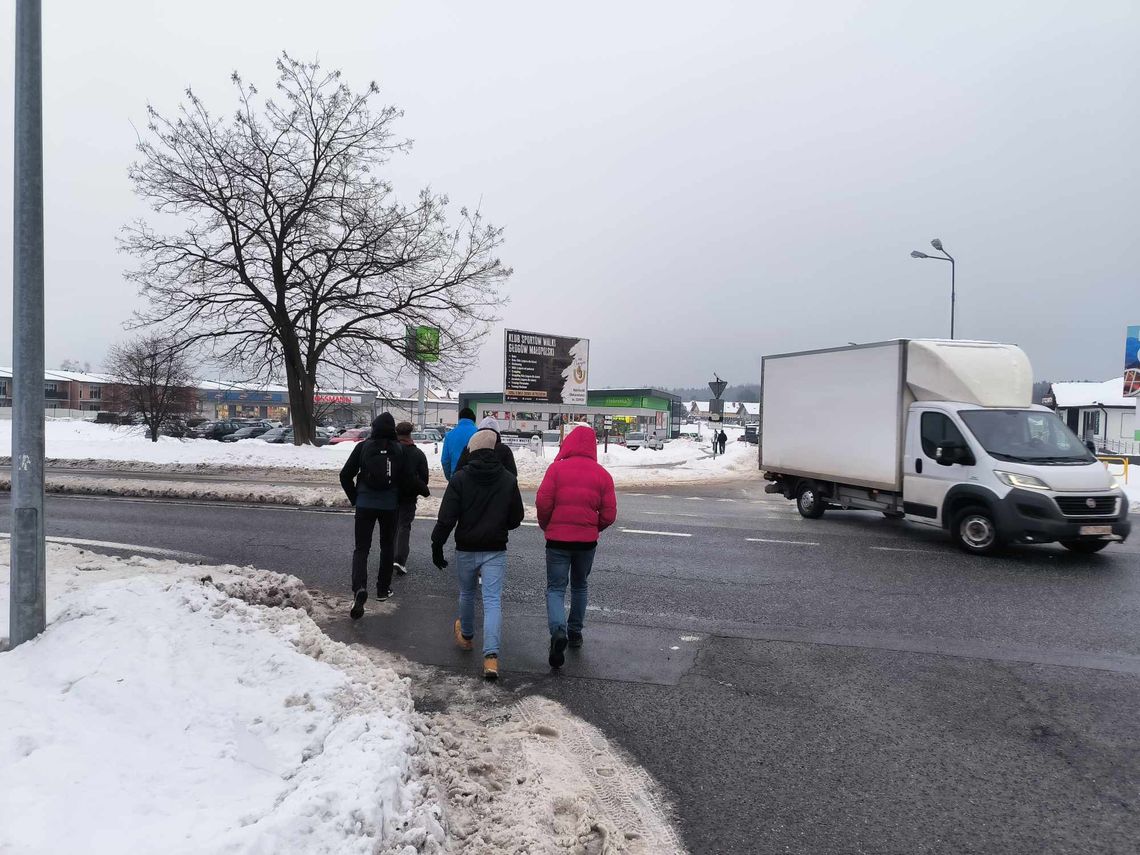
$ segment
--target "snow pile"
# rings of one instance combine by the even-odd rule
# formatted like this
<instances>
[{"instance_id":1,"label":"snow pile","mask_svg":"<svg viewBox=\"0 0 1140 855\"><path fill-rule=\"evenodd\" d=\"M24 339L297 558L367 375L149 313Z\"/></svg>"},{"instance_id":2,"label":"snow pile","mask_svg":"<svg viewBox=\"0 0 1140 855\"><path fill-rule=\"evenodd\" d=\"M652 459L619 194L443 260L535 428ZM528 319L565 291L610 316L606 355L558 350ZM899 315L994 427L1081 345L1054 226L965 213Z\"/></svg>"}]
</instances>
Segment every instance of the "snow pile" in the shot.
<instances>
[{"instance_id":1,"label":"snow pile","mask_svg":"<svg viewBox=\"0 0 1140 855\"><path fill-rule=\"evenodd\" d=\"M42 636L0 656L0 807L0 852L253 852L370 853L409 843L421 851L443 851L439 812L410 773L416 741L408 682L324 635L304 610L310 602L297 579L234 567L203 569L168 561L99 557L69 547L49 546L49 627ZM7 635L8 584L0 585L0 631Z\"/></svg>"},{"instance_id":2,"label":"snow pile","mask_svg":"<svg viewBox=\"0 0 1140 855\"><path fill-rule=\"evenodd\" d=\"M1131 513L1140 513L1140 484L1132 484L1124 486L1125 492L1129 499Z\"/></svg>"}]
</instances>

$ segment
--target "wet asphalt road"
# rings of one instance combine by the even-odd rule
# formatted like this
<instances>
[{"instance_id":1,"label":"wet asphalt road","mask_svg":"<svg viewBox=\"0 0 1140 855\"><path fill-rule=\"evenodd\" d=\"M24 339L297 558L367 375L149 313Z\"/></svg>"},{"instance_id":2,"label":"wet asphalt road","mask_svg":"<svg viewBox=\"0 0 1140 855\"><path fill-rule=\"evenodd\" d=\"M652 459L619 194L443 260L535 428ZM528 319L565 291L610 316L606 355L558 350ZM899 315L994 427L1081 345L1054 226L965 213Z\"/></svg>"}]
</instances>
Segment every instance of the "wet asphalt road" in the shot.
<instances>
[{"instance_id":1,"label":"wet asphalt road","mask_svg":"<svg viewBox=\"0 0 1140 855\"><path fill-rule=\"evenodd\" d=\"M586 648L554 676L545 665L542 544L538 530L527 526L512 537L505 604L503 700L534 691L553 697L599 727L661 781L692 853L1136 852L1140 829L1140 540L1087 558L1054 547L1024 548L989 561L959 555L941 535L866 514L829 513L822 521L799 520L790 504L739 485L619 495L620 526L605 535L593 573ZM352 526L348 514L101 499L50 498L48 534L184 551L212 562L249 563L298 575L313 587L344 593ZM335 637L386 646L411 658L476 676L476 663L447 644L454 599L452 578L426 565L429 520L413 531L413 569L398 585L395 612L329 626Z\"/></svg>"}]
</instances>

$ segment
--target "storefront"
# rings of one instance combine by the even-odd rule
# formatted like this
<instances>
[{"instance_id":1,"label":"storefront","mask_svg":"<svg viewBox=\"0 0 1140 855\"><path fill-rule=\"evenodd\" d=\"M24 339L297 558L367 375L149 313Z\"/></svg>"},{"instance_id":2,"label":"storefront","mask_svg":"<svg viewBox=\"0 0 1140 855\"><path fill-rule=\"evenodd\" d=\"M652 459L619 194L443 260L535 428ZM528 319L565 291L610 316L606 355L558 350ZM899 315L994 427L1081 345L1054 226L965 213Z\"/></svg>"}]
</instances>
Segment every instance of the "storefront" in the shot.
<instances>
[{"instance_id":1,"label":"storefront","mask_svg":"<svg viewBox=\"0 0 1140 855\"><path fill-rule=\"evenodd\" d=\"M601 433L608 417L612 433L647 432L670 438L678 436L684 412L682 400L677 396L656 388L588 391L586 406L503 404L503 393L460 393L459 408L469 407L474 411L478 420L491 415L499 421L501 429L508 432L537 433L547 430L558 430L563 424L588 423Z\"/></svg>"},{"instance_id":2,"label":"storefront","mask_svg":"<svg viewBox=\"0 0 1140 855\"><path fill-rule=\"evenodd\" d=\"M206 389L201 391L203 396L202 414L208 418L223 419L239 418L252 419L258 418L284 422L289 421L288 393L283 390L272 390Z\"/></svg>"}]
</instances>

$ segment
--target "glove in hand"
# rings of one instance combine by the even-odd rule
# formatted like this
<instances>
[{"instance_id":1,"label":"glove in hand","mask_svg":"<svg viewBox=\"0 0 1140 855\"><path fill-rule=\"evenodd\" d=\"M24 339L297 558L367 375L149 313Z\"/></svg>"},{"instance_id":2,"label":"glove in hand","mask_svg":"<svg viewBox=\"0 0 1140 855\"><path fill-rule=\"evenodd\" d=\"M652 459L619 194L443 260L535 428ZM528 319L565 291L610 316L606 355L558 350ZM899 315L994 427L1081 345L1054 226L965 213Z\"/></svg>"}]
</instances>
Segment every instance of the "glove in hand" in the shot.
<instances>
[{"instance_id":1,"label":"glove in hand","mask_svg":"<svg viewBox=\"0 0 1140 855\"><path fill-rule=\"evenodd\" d=\"M432 562L438 569L442 570L447 568L449 564L444 557L442 545L433 545L432 552Z\"/></svg>"}]
</instances>

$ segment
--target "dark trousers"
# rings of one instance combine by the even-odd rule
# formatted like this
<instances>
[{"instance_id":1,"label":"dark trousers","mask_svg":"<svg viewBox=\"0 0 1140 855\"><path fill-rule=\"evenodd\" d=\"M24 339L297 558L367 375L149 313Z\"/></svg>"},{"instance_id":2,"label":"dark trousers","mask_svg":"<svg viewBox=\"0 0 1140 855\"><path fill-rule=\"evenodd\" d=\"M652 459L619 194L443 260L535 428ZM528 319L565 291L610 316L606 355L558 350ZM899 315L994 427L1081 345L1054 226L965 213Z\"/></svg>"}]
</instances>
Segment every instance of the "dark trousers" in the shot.
<instances>
[{"instance_id":1,"label":"dark trousers","mask_svg":"<svg viewBox=\"0 0 1140 855\"><path fill-rule=\"evenodd\" d=\"M417 500L414 498L409 501L401 501L398 510L398 518L395 553L395 562L406 569L410 550L410 534L417 507Z\"/></svg>"},{"instance_id":2,"label":"dark trousers","mask_svg":"<svg viewBox=\"0 0 1140 855\"><path fill-rule=\"evenodd\" d=\"M380 510L358 507L355 512L355 547L352 558L352 593L362 590L367 590L368 578L367 564L371 546L374 529L379 522L380 532L380 562L378 576L377 589L380 595L389 590L392 582L396 532L398 517L398 510Z\"/></svg>"}]
</instances>

